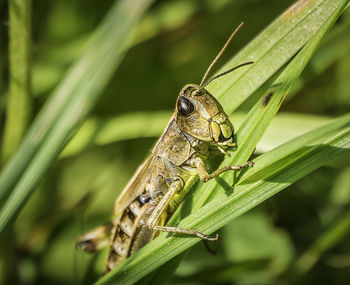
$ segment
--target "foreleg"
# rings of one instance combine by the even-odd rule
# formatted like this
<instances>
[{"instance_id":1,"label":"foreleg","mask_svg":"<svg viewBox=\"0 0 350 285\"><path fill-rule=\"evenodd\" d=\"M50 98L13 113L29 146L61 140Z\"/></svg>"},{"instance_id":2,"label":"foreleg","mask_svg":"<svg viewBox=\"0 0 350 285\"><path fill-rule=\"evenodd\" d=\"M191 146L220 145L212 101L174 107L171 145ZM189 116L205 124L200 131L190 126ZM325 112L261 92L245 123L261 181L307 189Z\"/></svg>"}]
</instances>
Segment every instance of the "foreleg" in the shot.
<instances>
[{"instance_id":1,"label":"foreleg","mask_svg":"<svg viewBox=\"0 0 350 285\"><path fill-rule=\"evenodd\" d=\"M214 178L227 171L234 170L241 170L247 167L252 167L253 163L249 161L241 165L227 166L221 168L209 174L205 166L205 164L202 158L198 156L195 156L191 161L190 163L197 169L200 179L204 182L206 182Z\"/></svg>"}]
</instances>

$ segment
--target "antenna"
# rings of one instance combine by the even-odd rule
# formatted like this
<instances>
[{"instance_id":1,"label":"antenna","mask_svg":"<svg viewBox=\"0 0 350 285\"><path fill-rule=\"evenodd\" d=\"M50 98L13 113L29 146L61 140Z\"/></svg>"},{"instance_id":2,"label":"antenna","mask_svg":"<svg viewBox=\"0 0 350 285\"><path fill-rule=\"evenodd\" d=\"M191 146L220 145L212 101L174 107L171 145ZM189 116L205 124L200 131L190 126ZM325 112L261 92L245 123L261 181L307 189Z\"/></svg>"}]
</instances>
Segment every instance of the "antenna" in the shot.
<instances>
[{"instance_id":1,"label":"antenna","mask_svg":"<svg viewBox=\"0 0 350 285\"><path fill-rule=\"evenodd\" d=\"M200 84L201 87L205 87L206 86L215 79L216 79L233 71L234 70L246 65L251 64L254 62L247 62L236 66L216 76L209 80L209 82L204 85L203 84L207 78L209 73L213 67L222 55L231 41L243 25L244 23L245 22L241 22L237 28L235 29L218 54L208 68L203 77Z\"/></svg>"},{"instance_id":2,"label":"antenna","mask_svg":"<svg viewBox=\"0 0 350 285\"><path fill-rule=\"evenodd\" d=\"M201 85L203 88L210 84L212 81L233 71L241 67L255 63L251 61L250 62L246 62L238 65L228 70L213 77L204 85Z\"/></svg>"}]
</instances>

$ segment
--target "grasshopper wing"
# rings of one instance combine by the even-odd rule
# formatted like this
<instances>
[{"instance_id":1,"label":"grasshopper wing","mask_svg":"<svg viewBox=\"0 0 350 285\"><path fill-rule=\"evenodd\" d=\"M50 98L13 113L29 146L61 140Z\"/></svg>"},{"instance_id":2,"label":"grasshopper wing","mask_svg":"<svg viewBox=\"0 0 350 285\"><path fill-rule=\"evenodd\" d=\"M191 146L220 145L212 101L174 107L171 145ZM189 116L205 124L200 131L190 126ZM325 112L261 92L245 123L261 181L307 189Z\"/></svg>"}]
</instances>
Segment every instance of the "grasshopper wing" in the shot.
<instances>
[{"instance_id":1,"label":"grasshopper wing","mask_svg":"<svg viewBox=\"0 0 350 285\"><path fill-rule=\"evenodd\" d=\"M116 201L114 207L114 216L116 219L114 222L114 224L118 223L118 217L125 209L131 203L146 190L146 185L149 181L150 176L152 172L154 164L154 156L152 155L146 159L146 160L143 164L139 166L134 175L124 189Z\"/></svg>"},{"instance_id":2,"label":"grasshopper wing","mask_svg":"<svg viewBox=\"0 0 350 285\"><path fill-rule=\"evenodd\" d=\"M90 231L79 237L76 243L76 247L87 252L93 252L101 249L105 247L110 245L110 240L116 225L118 225L120 221L121 215L126 208L140 195L144 192L147 182L148 184L149 177L152 172L153 166L154 156L150 156L138 169L130 181L124 189L118 199L116 200L114 208L114 217L113 222L108 223L104 225L98 227Z\"/></svg>"}]
</instances>

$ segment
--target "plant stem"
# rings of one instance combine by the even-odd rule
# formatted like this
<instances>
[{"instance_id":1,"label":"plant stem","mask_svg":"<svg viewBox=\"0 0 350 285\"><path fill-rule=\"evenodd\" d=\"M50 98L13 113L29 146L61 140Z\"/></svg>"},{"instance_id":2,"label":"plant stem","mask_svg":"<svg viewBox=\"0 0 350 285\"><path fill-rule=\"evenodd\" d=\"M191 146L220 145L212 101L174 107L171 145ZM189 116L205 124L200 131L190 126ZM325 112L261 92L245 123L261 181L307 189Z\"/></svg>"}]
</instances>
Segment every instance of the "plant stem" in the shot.
<instances>
[{"instance_id":1,"label":"plant stem","mask_svg":"<svg viewBox=\"0 0 350 285\"><path fill-rule=\"evenodd\" d=\"M9 0L9 21L10 25L9 34L9 63L10 67L9 86L9 95L7 105L7 111L5 124L4 137L2 148L2 162L4 164L8 160L18 147L26 129L30 119L32 101L30 91L31 42L31 0Z\"/></svg>"}]
</instances>

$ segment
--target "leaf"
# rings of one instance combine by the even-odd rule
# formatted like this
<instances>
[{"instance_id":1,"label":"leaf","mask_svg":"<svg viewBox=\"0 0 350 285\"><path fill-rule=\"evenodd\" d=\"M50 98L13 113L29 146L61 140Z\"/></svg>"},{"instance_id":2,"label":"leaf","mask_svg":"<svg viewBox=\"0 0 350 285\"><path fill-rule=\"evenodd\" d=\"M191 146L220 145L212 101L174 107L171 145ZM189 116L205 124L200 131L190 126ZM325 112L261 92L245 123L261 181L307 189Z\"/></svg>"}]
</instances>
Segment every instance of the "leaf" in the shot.
<instances>
[{"instance_id":1,"label":"leaf","mask_svg":"<svg viewBox=\"0 0 350 285\"><path fill-rule=\"evenodd\" d=\"M234 187L234 192L226 196L218 198L210 202L189 216L183 219L178 226L198 229L207 233L213 232L221 227L229 221L242 214L283 189L328 161L332 157L349 150L350 146L350 114L327 125L291 141L277 148L262 155L256 159L254 168L244 174L238 185ZM104 284L112 281L124 284L131 284L146 274L199 241L195 238L174 236L163 232L159 237L143 248L110 273L101 279L97 284Z\"/></svg>"},{"instance_id":2,"label":"leaf","mask_svg":"<svg viewBox=\"0 0 350 285\"><path fill-rule=\"evenodd\" d=\"M130 113L107 119L92 118L86 121L80 129L77 134L70 142L62 152L61 157L65 157L74 155L83 150L89 146L98 146L129 139L133 139L147 137L156 137L161 134L165 127L172 112L164 111L160 111L158 112L146 112Z\"/></svg>"},{"instance_id":3,"label":"leaf","mask_svg":"<svg viewBox=\"0 0 350 285\"><path fill-rule=\"evenodd\" d=\"M80 153L87 148L105 145L125 140L136 139L148 137L157 137L161 135L172 113L171 111L157 111L155 112L134 112L102 119L96 117L87 119L74 137L68 144L61 153L60 158L64 158L76 155ZM324 116L293 113L278 114L264 134L256 149L260 153L265 152L295 137L322 125L332 120ZM237 123L241 122L246 115L244 112L235 112L230 116L230 120ZM147 123L147 128L144 127Z\"/></svg>"},{"instance_id":4,"label":"leaf","mask_svg":"<svg viewBox=\"0 0 350 285\"><path fill-rule=\"evenodd\" d=\"M10 75L9 94L7 100L7 105L6 118L2 143L1 153L2 165L6 162L16 150L19 145L27 127L29 124L32 111L32 95L30 91L31 51L31 3L28 1L14 1L9 1L9 19L10 23L9 36L9 53Z\"/></svg>"},{"instance_id":5,"label":"leaf","mask_svg":"<svg viewBox=\"0 0 350 285\"><path fill-rule=\"evenodd\" d=\"M0 199L3 199L12 190L11 194L0 212L0 233L4 230L5 226L15 217L33 191L42 176L57 157L69 139L95 104L118 65L127 48L130 37L142 14L151 2L150 0L129 1L125 0L116 3L99 27L91 40L89 47L78 61L70 70L65 78L51 97L35 120L17 152L2 172L0 178Z\"/></svg>"},{"instance_id":6,"label":"leaf","mask_svg":"<svg viewBox=\"0 0 350 285\"><path fill-rule=\"evenodd\" d=\"M266 129L271 122L285 97L303 70L318 46L320 41L323 36L339 15L342 10L341 4L336 11L331 13L328 19L320 29L308 43L278 77L264 95L251 110L241 125L237 133L237 142L238 148L231 156L226 156L223 165L230 165L241 164L248 160L264 133ZM195 192L193 198L196 202L194 209L200 207L208 200L212 198L216 195L224 194L223 188L216 181L212 180L207 183L199 190ZM226 180L230 186L233 182L233 176L229 173L225 173L220 177ZM332 8L334 2L330 1L329 3ZM221 191L220 193L216 194L217 191ZM295 9L293 5L291 9Z\"/></svg>"},{"instance_id":7,"label":"leaf","mask_svg":"<svg viewBox=\"0 0 350 285\"><path fill-rule=\"evenodd\" d=\"M240 69L226 76L220 78L209 85L207 89L220 99L220 103L225 107L225 111L229 114L233 112L238 106L269 79L274 74L282 67L305 45L328 18L344 1L338 0L299 0L288 9L257 36L240 52L229 61L220 71L221 72L246 61L254 61L254 64Z\"/></svg>"},{"instance_id":8,"label":"leaf","mask_svg":"<svg viewBox=\"0 0 350 285\"><path fill-rule=\"evenodd\" d=\"M177 226L184 228L193 228L206 233L211 233L223 226L231 220L259 204L317 168L324 164L350 147L350 115L348 115L266 153L254 160L255 164L254 168L244 173L232 191L232 179L228 173L204 185L200 183L195 189L195 193L188 198L175 214L169 224L181 221ZM341 13L348 1L299 1L260 35L260 40L271 32L284 31L289 28L290 33L280 35L280 39L274 48L270 47L274 52L267 49L266 58L270 52L273 56L266 72L270 73L269 67L282 61L287 60L296 52L294 42L311 39L283 71L266 94L257 103L249 113L239 129L237 135L238 149L232 156L225 159L223 164L241 163L247 160L277 111L292 84L300 74L316 49L322 37L333 24ZM163 232L158 237L97 282L96 284L104 284L117 281L121 284L132 284L159 266L163 264L196 243L198 239L190 237L177 237ZM241 82L242 78L250 78L249 85L245 90L246 94L253 91L251 84L256 87L268 79L260 62L249 69L234 75L240 79L232 84L217 83L213 88L216 95L221 94L226 110L234 110L242 101L231 100L238 95L234 95L229 99L229 94L224 91L230 89L233 94L240 92L241 88L237 82ZM191 206L193 213L186 217L181 216L186 208L186 204ZM269 37L265 37L266 42L274 41ZM247 48L238 55L241 56L246 52ZM282 53L281 44L286 48ZM300 13L304 16L299 19ZM230 191L224 192L222 188ZM263 44L262 51L266 48Z\"/></svg>"}]
</instances>

